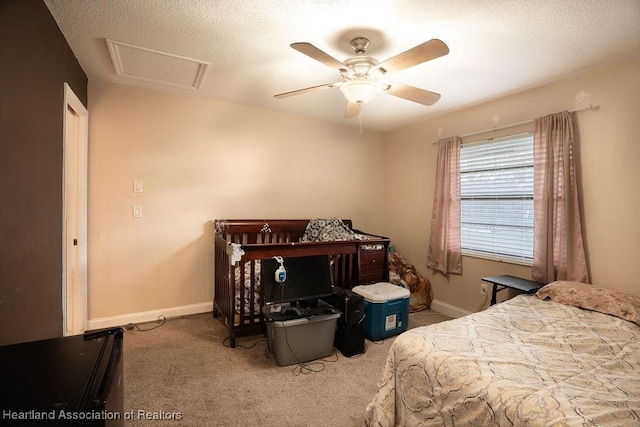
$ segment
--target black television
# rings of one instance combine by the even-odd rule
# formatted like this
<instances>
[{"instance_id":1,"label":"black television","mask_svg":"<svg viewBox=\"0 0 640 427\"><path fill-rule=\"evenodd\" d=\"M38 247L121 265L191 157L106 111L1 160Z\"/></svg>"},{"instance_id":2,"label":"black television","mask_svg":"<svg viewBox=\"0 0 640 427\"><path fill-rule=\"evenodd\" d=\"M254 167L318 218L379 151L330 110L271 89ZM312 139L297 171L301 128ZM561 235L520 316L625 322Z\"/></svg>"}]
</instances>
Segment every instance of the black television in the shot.
<instances>
[{"instance_id":1,"label":"black television","mask_svg":"<svg viewBox=\"0 0 640 427\"><path fill-rule=\"evenodd\" d=\"M270 304L290 302L295 302L303 305L314 306L318 299L332 295L332 285L329 258L326 254L317 256L310 256L282 258L282 263L286 272L286 279L280 283L277 279L276 273L282 264L276 258L263 259L261 267L262 282L264 287L265 303Z\"/></svg>"}]
</instances>

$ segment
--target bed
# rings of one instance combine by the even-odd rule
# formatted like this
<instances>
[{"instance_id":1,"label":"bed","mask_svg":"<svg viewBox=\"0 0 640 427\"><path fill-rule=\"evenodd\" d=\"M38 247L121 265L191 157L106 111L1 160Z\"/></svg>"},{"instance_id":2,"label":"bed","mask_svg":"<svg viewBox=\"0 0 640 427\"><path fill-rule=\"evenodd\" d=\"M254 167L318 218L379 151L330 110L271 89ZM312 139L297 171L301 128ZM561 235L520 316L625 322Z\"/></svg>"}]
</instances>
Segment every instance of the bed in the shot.
<instances>
[{"instance_id":1,"label":"bed","mask_svg":"<svg viewBox=\"0 0 640 427\"><path fill-rule=\"evenodd\" d=\"M374 250L381 255L378 264L382 270L377 279L388 279L387 253L389 244L389 238L362 232L352 228L352 220L333 218L316 218L296 220L215 220L214 277L214 291L213 314L228 327L231 347L235 347L236 337L261 333L266 329L261 310L264 304L260 272L260 260L275 256L292 257L326 255L331 265L331 277L334 286L350 289L364 280L373 279L369 271L365 274L362 260L377 259L365 255Z\"/></svg>"},{"instance_id":2,"label":"bed","mask_svg":"<svg viewBox=\"0 0 640 427\"><path fill-rule=\"evenodd\" d=\"M640 296L573 282L555 282L544 287L534 295L520 295L479 313L425 327L412 329L398 336L390 349L376 395L366 409L365 422L370 426L640 426Z\"/></svg>"}]
</instances>

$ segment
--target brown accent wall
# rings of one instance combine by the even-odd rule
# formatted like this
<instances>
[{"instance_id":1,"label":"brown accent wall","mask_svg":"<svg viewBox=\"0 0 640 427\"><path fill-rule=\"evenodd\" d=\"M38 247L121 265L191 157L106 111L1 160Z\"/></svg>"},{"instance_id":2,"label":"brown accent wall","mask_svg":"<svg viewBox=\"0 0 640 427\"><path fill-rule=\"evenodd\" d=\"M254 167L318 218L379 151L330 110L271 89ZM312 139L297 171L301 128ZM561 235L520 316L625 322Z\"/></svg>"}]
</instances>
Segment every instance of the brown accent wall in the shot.
<instances>
[{"instance_id":1,"label":"brown accent wall","mask_svg":"<svg viewBox=\"0 0 640 427\"><path fill-rule=\"evenodd\" d=\"M53 337L62 336L62 256L63 106L64 98L63 83L67 82L83 103L87 104L87 78L46 6L41 0L0 0L0 7L0 170L0 345Z\"/></svg>"}]
</instances>

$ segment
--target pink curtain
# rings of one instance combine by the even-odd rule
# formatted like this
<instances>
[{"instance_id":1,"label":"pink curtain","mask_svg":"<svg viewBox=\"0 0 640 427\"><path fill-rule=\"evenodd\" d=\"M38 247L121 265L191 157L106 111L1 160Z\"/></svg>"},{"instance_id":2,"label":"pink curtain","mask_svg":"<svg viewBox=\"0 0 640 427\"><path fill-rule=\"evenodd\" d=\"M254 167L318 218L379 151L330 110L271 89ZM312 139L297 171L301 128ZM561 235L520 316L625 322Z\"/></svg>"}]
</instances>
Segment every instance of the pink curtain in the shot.
<instances>
[{"instance_id":1,"label":"pink curtain","mask_svg":"<svg viewBox=\"0 0 640 427\"><path fill-rule=\"evenodd\" d=\"M589 282L582 236L576 175L572 115L568 111L539 118L534 121L534 254L532 275L535 281L549 283L555 280L565 280Z\"/></svg>"},{"instance_id":2,"label":"pink curtain","mask_svg":"<svg viewBox=\"0 0 640 427\"><path fill-rule=\"evenodd\" d=\"M438 143L438 152L432 220L427 262L428 267L444 274L451 273L462 274L460 231L461 214L460 199L460 153L461 137L452 137L441 139Z\"/></svg>"}]
</instances>

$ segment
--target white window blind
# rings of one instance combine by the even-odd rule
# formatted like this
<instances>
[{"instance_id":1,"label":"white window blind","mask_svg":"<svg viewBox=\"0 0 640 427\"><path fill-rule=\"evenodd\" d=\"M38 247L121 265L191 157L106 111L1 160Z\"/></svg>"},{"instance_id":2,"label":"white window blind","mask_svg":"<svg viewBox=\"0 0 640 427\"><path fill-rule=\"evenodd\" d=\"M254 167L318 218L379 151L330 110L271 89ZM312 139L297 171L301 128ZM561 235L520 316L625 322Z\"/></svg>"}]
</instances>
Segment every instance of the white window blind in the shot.
<instances>
[{"instance_id":1,"label":"white window blind","mask_svg":"<svg viewBox=\"0 0 640 427\"><path fill-rule=\"evenodd\" d=\"M461 189L461 236L462 254L530 265L533 257L533 136L529 134L508 137L486 142L463 144L461 148L460 159Z\"/></svg>"}]
</instances>

